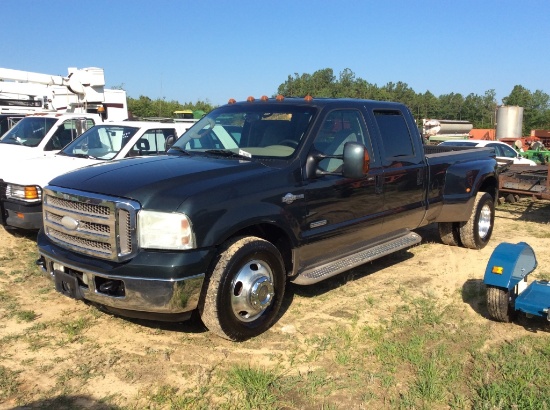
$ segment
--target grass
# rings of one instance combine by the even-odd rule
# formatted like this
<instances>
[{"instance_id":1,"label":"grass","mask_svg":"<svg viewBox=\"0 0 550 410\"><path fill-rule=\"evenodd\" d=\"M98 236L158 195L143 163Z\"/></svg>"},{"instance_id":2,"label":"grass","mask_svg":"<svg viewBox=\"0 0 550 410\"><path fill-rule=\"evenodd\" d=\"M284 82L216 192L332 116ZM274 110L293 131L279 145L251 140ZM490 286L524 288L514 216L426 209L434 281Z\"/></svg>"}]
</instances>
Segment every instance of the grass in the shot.
<instances>
[{"instance_id":1,"label":"grass","mask_svg":"<svg viewBox=\"0 0 550 410\"><path fill-rule=\"evenodd\" d=\"M478 276L473 275L459 286L448 284L454 268L430 273L417 254L409 260L404 255L356 269L346 277L336 277L315 288L296 289L283 316L273 329L257 338L240 343L232 343L214 337L197 325L146 323L109 316L92 307L59 296L34 265L33 241L23 238L14 250L0 249L0 407L127 409L290 409L458 409L463 410L550 409L550 348L547 321L525 321L508 324L495 323L484 318L485 288ZM443 284L405 282L392 272L403 263L409 263L423 279L438 275ZM529 222L504 233L546 238L550 231L549 225ZM423 259L429 257L442 245L431 242L415 249ZM541 255L536 273L537 279L549 279L548 259ZM524 215L523 210L506 204L505 212L515 218ZM322 308L332 302L337 308L329 315ZM290 333L279 331L283 326L296 329ZM386 276L376 273L381 268L387 269Z\"/></svg>"}]
</instances>

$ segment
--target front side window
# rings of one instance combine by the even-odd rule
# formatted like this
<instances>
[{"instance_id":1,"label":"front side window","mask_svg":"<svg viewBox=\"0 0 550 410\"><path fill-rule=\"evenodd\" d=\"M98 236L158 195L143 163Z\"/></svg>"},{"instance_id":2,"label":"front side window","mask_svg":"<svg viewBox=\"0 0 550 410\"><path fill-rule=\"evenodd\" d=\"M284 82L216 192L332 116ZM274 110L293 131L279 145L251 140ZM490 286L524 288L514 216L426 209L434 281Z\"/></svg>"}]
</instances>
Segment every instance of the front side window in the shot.
<instances>
[{"instance_id":1,"label":"front side window","mask_svg":"<svg viewBox=\"0 0 550 410\"><path fill-rule=\"evenodd\" d=\"M93 120L89 119L72 119L63 122L57 129L48 142L45 148L46 151L59 150L66 146L85 131L93 126L94 124Z\"/></svg>"},{"instance_id":2,"label":"front side window","mask_svg":"<svg viewBox=\"0 0 550 410\"><path fill-rule=\"evenodd\" d=\"M284 158L292 156L297 148L301 143L316 109L312 107L300 107L266 103L259 105L239 105L223 107L213 111L201 119L180 138L174 145L171 152L175 153L178 149L201 155L238 156L253 158Z\"/></svg>"},{"instance_id":3,"label":"front side window","mask_svg":"<svg viewBox=\"0 0 550 410\"><path fill-rule=\"evenodd\" d=\"M157 155L165 152L166 142L167 138L171 136L176 138L177 134L175 129L150 129L143 134L128 153L129 156Z\"/></svg>"},{"instance_id":4,"label":"front side window","mask_svg":"<svg viewBox=\"0 0 550 410\"><path fill-rule=\"evenodd\" d=\"M517 155L516 151L512 148L504 145L498 144L487 144L488 147L490 147L494 148L496 155L502 157L513 158L517 157Z\"/></svg>"},{"instance_id":5,"label":"front side window","mask_svg":"<svg viewBox=\"0 0 550 410\"><path fill-rule=\"evenodd\" d=\"M347 142L358 142L366 146L371 158L373 158L370 144L366 135L366 130L362 116L360 112L356 110L336 110L327 115L315 140L314 145L316 150L326 155L333 156L339 156L343 155L344 147ZM339 158L325 158L319 162L319 168L328 172L338 172L343 164L343 160Z\"/></svg>"}]
</instances>

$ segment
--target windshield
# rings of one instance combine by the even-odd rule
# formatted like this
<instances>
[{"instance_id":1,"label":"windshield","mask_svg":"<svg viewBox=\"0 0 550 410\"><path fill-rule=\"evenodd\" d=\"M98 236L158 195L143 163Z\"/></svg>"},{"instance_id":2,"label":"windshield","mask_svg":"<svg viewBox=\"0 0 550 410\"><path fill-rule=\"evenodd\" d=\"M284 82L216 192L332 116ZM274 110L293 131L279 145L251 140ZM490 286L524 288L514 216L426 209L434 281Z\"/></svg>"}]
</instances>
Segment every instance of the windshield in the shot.
<instances>
[{"instance_id":1,"label":"windshield","mask_svg":"<svg viewBox=\"0 0 550 410\"><path fill-rule=\"evenodd\" d=\"M63 155L109 160L115 157L118 153L134 135L139 129L139 127L107 125L98 125L89 129L68 145L59 153Z\"/></svg>"},{"instance_id":2,"label":"windshield","mask_svg":"<svg viewBox=\"0 0 550 410\"><path fill-rule=\"evenodd\" d=\"M201 153L217 155L253 158L262 157L290 157L300 144L315 112L315 107L301 107L272 104L248 106L244 105L226 106L213 111L204 117L184 134L174 145L171 152L184 150L189 153Z\"/></svg>"},{"instance_id":3,"label":"windshield","mask_svg":"<svg viewBox=\"0 0 550 410\"><path fill-rule=\"evenodd\" d=\"M48 132L57 121L57 118L35 117L27 117L22 119L16 124L9 131L4 134L0 140L0 143L14 144L32 147L38 146Z\"/></svg>"}]
</instances>

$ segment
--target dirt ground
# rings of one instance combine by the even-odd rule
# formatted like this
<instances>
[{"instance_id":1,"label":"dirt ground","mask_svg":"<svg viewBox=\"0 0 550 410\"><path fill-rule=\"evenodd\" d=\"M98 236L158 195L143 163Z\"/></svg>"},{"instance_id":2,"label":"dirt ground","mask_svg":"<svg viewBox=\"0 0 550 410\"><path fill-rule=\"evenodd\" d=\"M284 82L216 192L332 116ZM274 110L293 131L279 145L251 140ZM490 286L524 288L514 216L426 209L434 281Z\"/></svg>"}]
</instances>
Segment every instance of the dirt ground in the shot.
<instances>
[{"instance_id":1,"label":"dirt ground","mask_svg":"<svg viewBox=\"0 0 550 410\"><path fill-rule=\"evenodd\" d=\"M296 360L296 354L308 355L308 341L325 334L336 326L346 326L352 321L359 324L377 324L389 318L403 300L395 296L407 291L409 295L431 295L443 303L457 303L467 318L492 332L492 344L527 333L525 326L488 321L485 305L480 300L462 301L464 290L480 290L487 262L494 248L501 242L526 242L534 248L538 261L537 276L550 279L550 201L533 201L526 199L514 204L505 204L497 208L494 234L490 244L480 251L442 245L434 225L417 230L424 239L421 245L378 260L347 272L311 287L289 285L280 318L270 330L256 339L242 343L232 343L212 335L196 320L180 324L165 324L117 318L54 292L52 283L40 275L33 263L37 256L34 236L0 230L0 365L17 375L17 385L0 400L0 409L46 404L60 395L70 396L84 407L98 408L103 401L133 408L149 407L153 391L164 385L177 386L181 392L208 385L218 368L234 363L271 368L284 368L299 372L315 366L314 362ZM10 384L4 381L4 392Z\"/></svg>"}]
</instances>

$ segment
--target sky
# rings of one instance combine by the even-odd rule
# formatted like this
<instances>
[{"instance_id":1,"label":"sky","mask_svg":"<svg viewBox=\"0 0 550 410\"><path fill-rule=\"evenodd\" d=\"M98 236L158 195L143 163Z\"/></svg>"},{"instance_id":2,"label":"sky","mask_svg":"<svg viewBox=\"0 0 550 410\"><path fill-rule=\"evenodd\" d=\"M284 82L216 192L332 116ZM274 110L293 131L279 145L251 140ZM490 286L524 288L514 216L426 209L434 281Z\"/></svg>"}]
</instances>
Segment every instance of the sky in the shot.
<instances>
[{"instance_id":1,"label":"sky","mask_svg":"<svg viewBox=\"0 0 550 410\"><path fill-rule=\"evenodd\" d=\"M243 100L250 96L274 95L289 76L311 74L318 70L332 68L336 77L348 67L357 77L379 86L402 81L418 93L429 91L435 95L454 93L481 95L494 88L498 104L517 84L533 92L539 89L550 94L550 0L394 0L390 1L350 0L194 0L92 0L0 0L3 19L0 28L0 67L56 75L66 76L70 67L103 67L107 88L123 88L131 98L145 97L181 102L206 101L214 105L224 104L230 99Z\"/></svg>"}]
</instances>

